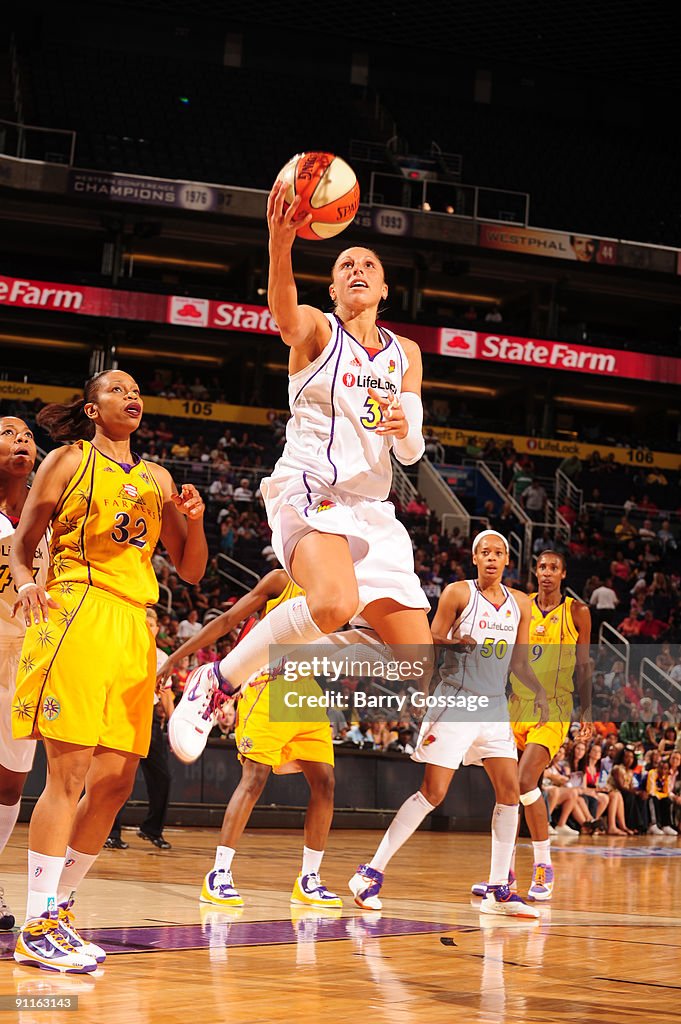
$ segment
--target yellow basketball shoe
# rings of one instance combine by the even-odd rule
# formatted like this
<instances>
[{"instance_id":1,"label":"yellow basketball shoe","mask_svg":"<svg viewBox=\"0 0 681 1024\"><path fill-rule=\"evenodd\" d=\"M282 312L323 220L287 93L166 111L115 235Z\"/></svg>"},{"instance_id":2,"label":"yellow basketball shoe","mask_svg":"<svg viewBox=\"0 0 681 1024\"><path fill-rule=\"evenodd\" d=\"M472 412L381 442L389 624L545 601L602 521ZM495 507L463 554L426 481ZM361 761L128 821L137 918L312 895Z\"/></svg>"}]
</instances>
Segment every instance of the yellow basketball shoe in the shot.
<instances>
[{"instance_id":1,"label":"yellow basketball shoe","mask_svg":"<svg viewBox=\"0 0 681 1024\"><path fill-rule=\"evenodd\" d=\"M300 874L294 884L290 900L291 904L320 908L342 908L342 900L338 895L331 892L321 881L318 872L313 872L305 875Z\"/></svg>"},{"instance_id":2,"label":"yellow basketball shoe","mask_svg":"<svg viewBox=\"0 0 681 1024\"><path fill-rule=\"evenodd\" d=\"M231 871L221 868L212 870L205 876L200 897L201 902L223 907L242 907L244 902L234 885Z\"/></svg>"}]
</instances>

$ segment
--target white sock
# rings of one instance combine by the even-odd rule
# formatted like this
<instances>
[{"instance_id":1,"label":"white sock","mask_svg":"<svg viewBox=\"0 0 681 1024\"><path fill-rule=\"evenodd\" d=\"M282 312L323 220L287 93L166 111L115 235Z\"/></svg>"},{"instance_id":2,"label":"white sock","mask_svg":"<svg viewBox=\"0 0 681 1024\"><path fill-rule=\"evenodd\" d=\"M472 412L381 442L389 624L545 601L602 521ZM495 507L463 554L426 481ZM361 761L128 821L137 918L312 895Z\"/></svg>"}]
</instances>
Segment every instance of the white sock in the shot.
<instances>
[{"instance_id":1,"label":"white sock","mask_svg":"<svg viewBox=\"0 0 681 1024\"><path fill-rule=\"evenodd\" d=\"M489 885L508 885L508 876L514 849L518 822L519 805L508 806L496 803L492 819L492 847Z\"/></svg>"},{"instance_id":2,"label":"white sock","mask_svg":"<svg viewBox=\"0 0 681 1024\"><path fill-rule=\"evenodd\" d=\"M532 841L534 864L542 864L551 865L550 839L543 841Z\"/></svg>"},{"instance_id":3,"label":"white sock","mask_svg":"<svg viewBox=\"0 0 681 1024\"><path fill-rule=\"evenodd\" d=\"M513 853L512 854L510 866L510 870L514 872L515 872L515 868L516 856L517 847L514 843Z\"/></svg>"},{"instance_id":4,"label":"white sock","mask_svg":"<svg viewBox=\"0 0 681 1024\"><path fill-rule=\"evenodd\" d=\"M57 908L57 894L61 875L66 858L45 855L29 850L28 855L28 892L26 920L40 917L45 911L56 912Z\"/></svg>"},{"instance_id":5,"label":"white sock","mask_svg":"<svg viewBox=\"0 0 681 1024\"><path fill-rule=\"evenodd\" d=\"M217 845L214 866L214 870L222 870L229 871L236 851L231 847Z\"/></svg>"},{"instance_id":6,"label":"white sock","mask_svg":"<svg viewBox=\"0 0 681 1024\"><path fill-rule=\"evenodd\" d=\"M380 871L384 871L393 856L416 830L428 814L435 809L426 799L421 792L419 790L405 801L398 811L385 834L374 856L368 866Z\"/></svg>"},{"instance_id":7,"label":"white sock","mask_svg":"<svg viewBox=\"0 0 681 1024\"><path fill-rule=\"evenodd\" d=\"M311 873L319 873L323 856L325 851L316 851L304 846L301 873L304 876Z\"/></svg>"},{"instance_id":8,"label":"white sock","mask_svg":"<svg viewBox=\"0 0 681 1024\"><path fill-rule=\"evenodd\" d=\"M288 646L293 650L302 644L318 639L324 635L312 618L305 597L298 597L279 605L253 628L234 649L219 662L219 671L222 676L232 687L236 688L243 684L256 672L268 664L270 656L270 646ZM287 653L281 650L279 654Z\"/></svg>"},{"instance_id":9,"label":"white sock","mask_svg":"<svg viewBox=\"0 0 681 1024\"><path fill-rule=\"evenodd\" d=\"M0 852L3 851L11 835L17 820L21 804L21 798L14 805L0 805Z\"/></svg>"},{"instance_id":10,"label":"white sock","mask_svg":"<svg viewBox=\"0 0 681 1024\"><path fill-rule=\"evenodd\" d=\"M85 877L97 858L98 854L92 855L78 852L69 846L66 851L64 866L62 870L58 888L58 903L66 903Z\"/></svg>"}]
</instances>

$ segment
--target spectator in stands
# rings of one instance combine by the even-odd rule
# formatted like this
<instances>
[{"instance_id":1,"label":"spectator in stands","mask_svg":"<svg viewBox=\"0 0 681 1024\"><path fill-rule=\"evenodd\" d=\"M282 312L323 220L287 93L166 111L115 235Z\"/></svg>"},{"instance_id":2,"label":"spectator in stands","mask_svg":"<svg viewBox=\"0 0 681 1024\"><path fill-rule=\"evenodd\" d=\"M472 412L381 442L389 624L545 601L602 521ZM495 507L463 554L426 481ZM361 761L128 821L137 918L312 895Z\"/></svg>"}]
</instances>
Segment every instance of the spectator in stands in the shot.
<instances>
[{"instance_id":1,"label":"spectator in stands","mask_svg":"<svg viewBox=\"0 0 681 1024\"><path fill-rule=\"evenodd\" d=\"M669 519L663 519L660 530L657 533L657 538L660 543L663 554L676 551L678 546L676 539L670 528L670 523Z\"/></svg>"},{"instance_id":2,"label":"spectator in stands","mask_svg":"<svg viewBox=\"0 0 681 1024\"><path fill-rule=\"evenodd\" d=\"M646 791L649 797L649 810L651 823L648 829L648 834L659 835L676 835L676 829L671 826L671 804L669 786L669 765L667 761L661 760L658 765L649 771L646 781Z\"/></svg>"},{"instance_id":3,"label":"spectator in stands","mask_svg":"<svg viewBox=\"0 0 681 1024\"><path fill-rule=\"evenodd\" d=\"M609 576L605 582L596 588L591 594L589 603L595 612L595 624L599 625L603 622L608 622L612 625L616 609L619 603L616 593L612 585L612 580Z\"/></svg>"},{"instance_id":4,"label":"spectator in stands","mask_svg":"<svg viewBox=\"0 0 681 1024\"><path fill-rule=\"evenodd\" d=\"M241 510L250 506L253 501L253 491L250 486L250 480L246 477L242 477L239 482L239 486L234 489L233 499L236 506Z\"/></svg>"},{"instance_id":5,"label":"spectator in stands","mask_svg":"<svg viewBox=\"0 0 681 1024\"><path fill-rule=\"evenodd\" d=\"M509 558L508 563L502 574L502 581L505 586L512 588L518 587L520 579L518 569L514 558Z\"/></svg>"},{"instance_id":6,"label":"spectator in stands","mask_svg":"<svg viewBox=\"0 0 681 1024\"><path fill-rule=\"evenodd\" d=\"M418 494L416 496L411 498L407 505L405 510L406 514L417 519L423 519L429 516L430 512L429 508L422 495Z\"/></svg>"},{"instance_id":7,"label":"spectator in stands","mask_svg":"<svg viewBox=\"0 0 681 1024\"><path fill-rule=\"evenodd\" d=\"M668 486L668 478L663 474L659 468L653 468L646 477L646 483L649 485Z\"/></svg>"},{"instance_id":8,"label":"spectator in stands","mask_svg":"<svg viewBox=\"0 0 681 1024\"><path fill-rule=\"evenodd\" d=\"M571 556L576 559L582 559L587 557L590 553L589 544L589 539L586 530L581 528L577 530L569 544L568 549Z\"/></svg>"},{"instance_id":9,"label":"spectator in stands","mask_svg":"<svg viewBox=\"0 0 681 1024\"><path fill-rule=\"evenodd\" d=\"M650 498L648 494L644 494L639 502L638 507L649 515L652 516L656 515L659 511L657 504Z\"/></svg>"},{"instance_id":10,"label":"spectator in stands","mask_svg":"<svg viewBox=\"0 0 681 1024\"><path fill-rule=\"evenodd\" d=\"M677 731L675 727L671 726L667 726L664 730L663 735L658 745L658 749L664 759L665 758L676 750L677 740Z\"/></svg>"},{"instance_id":11,"label":"spectator in stands","mask_svg":"<svg viewBox=\"0 0 681 1024\"><path fill-rule=\"evenodd\" d=\"M529 486L524 489L521 498L521 503L531 518L536 522L544 522L546 517L545 513L547 502L547 492L537 479L533 477Z\"/></svg>"},{"instance_id":12,"label":"spectator in stands","mask_svg":"<svg viewBox=\"0 0 681 1024\"><path fill-rule=\"evenodd\" d=\"M495 304L485 315L484 320L487 323L499 323L503 322L503 316L499 305Z\"/></svg>"},{"instance_id":13,"label":"spectator in stands","mask_svg":"<svg viewBox=\"0 0 681 1024\"><path fill-rule=\"evenodd\" d=\"M639 834L645 834L648 826L647 802L645 790L640 788L640 780L635 772L636 760L635 754L631 747L624 747L619 754L608 778L608 786L621 793L624 806L625 820L627 827Z\"/></svg>"},{"instance_id":14,"label":"spectator in stands","mask_svg":"<svg viewBox=\"0 0 681 1024\"><path fill-rule=\"evenodd\" d=\"M644 741L646 732L646 725L641 721L639 708L636 705L630 708L628 719L623 722L619 731L619 738L625 744L634 744Z\"/></svg>"},{"instance_id":15,"label":"spectator in stands","mask_svg":"<svg viewBox=\"0 0 681 1024\"><path fill-rule=\"evenodd\" d=\"M553 541L548 527L544 527L542 534L535 539L533 543L532 550L534 555L538 555L543 551L551 549L553 544Z\"/></svg>"},{"instance_id":16,"label":"spectator in stands","mask_svg":"<svg viewBox=\"0 0 681 1024\"><path fill-rule=\"evenodd\" d=\"M197 634L202 627L199 621L199 612L193 607L188 613L186 618L180 622L177 633L177 637L182 643Z\"/></svg>"},{"instance_id":17,"label":"spectator in stands","mask_svg":"<svg viewBox=\"0 0 681 1024\"><path fill-rule=\"evenodd\" d=\"M155 431L155 437L158 445L167 445L173 440L173 433L168 427L165 420L160 420Z\"/></svg>"},{"instance_id":18,"label":"spectator in stands","mask_svg":"<svg viewBox=\"0 0 681 1024\"><path fill-rule=\"evenodd\" d=\"M233 496L234 489L228 478L227 473L221 473L211 484L208 491L210 499L221 500L225 500Z\"/></svg>"},{"instance_id":19,"label":"spectator in stands","mask_svg":"<svg viewBox=\"0 0 681 1024\"><path fill-rule=\"evenodd\" d=\"M190 446L185 440L184 436L180 436L178 440L171 446L170 453L173 458L181 460L185 460L189 458L190 452Z\"/></svg>"},{"instance_id":20,"label":"spectator in stands","mask_svg":"<svg viewBox=\"0 0 681 1024\"><path fill-rule=\"evenodd\" d=\"M467 324L475 324L478 320L478 311L474 305L469 305L463 314L463 318Z\"/></svg>"},{"instance_id":21,"label":"spectator in stands","mask_svg":"<svg viewBox=\"0 0 681 1024\"><path fill-rule=\"evenodd\" d=\"M614 529L614 533L615 537L619 543L631 540L637 537L637 532L635 526L629 521L626 511Z\"/></svg>"},{"instance_id":22,"label":"spectator in stands","mask_svg":"<svg viewBox=\"0 0 681 1024\"><path fill-rule=\"evenodd\" d=\"M644 642L651 643L657 642L660 638L668 629L668 623L662 621L654 618L653 611L649 609L644 614L644 618L640 625L639 634L639 639Z\"/></svg>"},{"instance_id":23,"label":"spectator in stands","mask_svg":"<svg viewBox=\"0 0 681 1024\"><path fill-rule=\"evenodd\" d=\"M564 458L560 463L558 468L571 482L576 483L582 472L582 464L577 454L572 454Z\"/></svg>"},{"instance_id":24,"label":"spectator in stands","mask_svg":"<svg viewBox=\"0 0 681 1024\"><path fill-rule=\"evenodd\" d=\"M219 548L220 552L232 558L236 539L233 518L228 515L220 522Z\"/></svg>"},{"instance_id":25,"label":"spectator in stands","mask_svg":"<svg viewBox=\"0 0 681 1024\"><path fill-rule=\"evenodd\" d=\"M656 532L653 527L652 519L645 519L638 531L638 536L641 541L651 541L656 540L657 536Z\"/></svg>"},{"instance_id":26,"label":"spectator in stands","mask_svg":"<svg viewBox=\"0 0 681 1024\"><path fill-rule=\"evenodd\" d=\"M520 501L524 493L533 482L533 474L524 458L516 461L513 466L512 478L508 487L516 501Z\"/></svg>"},{"instance_id":27,"label":"spectator in stands","mask_svg":"<svg viewBox=\"0 0 681 1024\"><path fill-rule=\"evenodd\" d=\"M630 611L629 613L616 627L620 633L628 639L634 641L639 637L641 622L634 611Z\"/></svg>"}]
</instances>

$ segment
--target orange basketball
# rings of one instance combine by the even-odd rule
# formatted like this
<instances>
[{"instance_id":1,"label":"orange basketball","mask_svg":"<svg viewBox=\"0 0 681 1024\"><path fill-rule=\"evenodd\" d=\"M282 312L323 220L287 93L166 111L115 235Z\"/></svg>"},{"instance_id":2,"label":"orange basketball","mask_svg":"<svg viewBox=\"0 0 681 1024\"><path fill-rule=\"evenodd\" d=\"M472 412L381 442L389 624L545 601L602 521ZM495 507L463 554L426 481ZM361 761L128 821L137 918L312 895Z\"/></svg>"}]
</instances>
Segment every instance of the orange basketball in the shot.
<instances>
[{"instance_id":1,"label":"orange basketball","mask_svg":"<svg viewBox=\"0 0 681 1024\"><path fill-rule=\"evenodd\" d=\"M311 152L295 155L281 170L278 177L289 185L285 201L289 206L296 195L301 197L301 202L296 216L302 218L309 213L313 218L311 222L297 232L300 237L315 240L330 238L344 230L354 219L359 205L360 195L359 187L355 173L345 161L333 154L321 152Z\"/></svg>"}]
</instances>

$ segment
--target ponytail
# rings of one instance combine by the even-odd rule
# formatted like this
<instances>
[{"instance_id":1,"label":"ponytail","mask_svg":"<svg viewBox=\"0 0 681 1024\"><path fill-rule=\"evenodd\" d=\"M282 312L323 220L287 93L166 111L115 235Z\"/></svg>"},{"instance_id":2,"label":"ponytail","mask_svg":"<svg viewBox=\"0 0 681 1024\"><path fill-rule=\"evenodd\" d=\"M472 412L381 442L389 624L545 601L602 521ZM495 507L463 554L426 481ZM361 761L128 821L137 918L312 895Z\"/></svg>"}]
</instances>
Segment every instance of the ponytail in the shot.
<instances>
[{"instance_id":1,"label":"ponytail","mask_svg":"<svg viewBox=\"0 0 681 1024\"><path fill-rule=\"evenodd\" d=\"M95 423L87 415L84 408L86 404L95 400L99 388L100 378L109 371L101 371L88 379L84 386L84 397L76 399L69 403L51 403L44 406L36 416L36 423L47 432L53 440L68 443L83 439L91 440L95 434Z\"/></svg>"}]
</instances>

